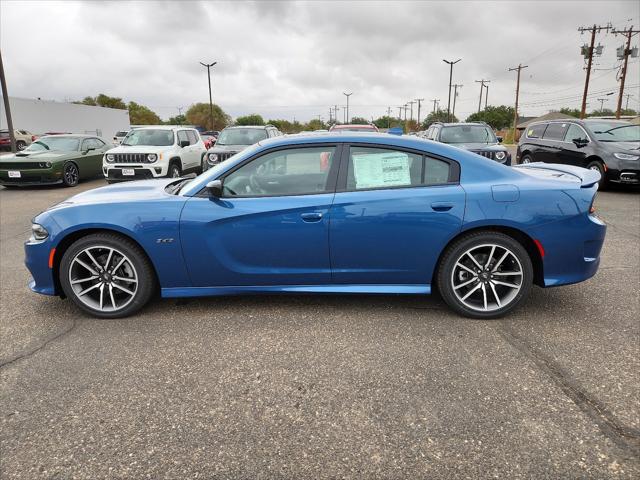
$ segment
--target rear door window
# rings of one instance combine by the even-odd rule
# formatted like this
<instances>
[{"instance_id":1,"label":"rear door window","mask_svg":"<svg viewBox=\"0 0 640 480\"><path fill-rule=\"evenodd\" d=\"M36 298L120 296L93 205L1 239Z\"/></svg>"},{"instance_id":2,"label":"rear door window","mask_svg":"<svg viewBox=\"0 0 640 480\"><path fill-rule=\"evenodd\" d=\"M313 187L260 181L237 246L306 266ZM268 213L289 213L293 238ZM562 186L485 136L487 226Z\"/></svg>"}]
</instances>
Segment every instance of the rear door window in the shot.
<instances>
[{"instance_id":1,"label":"rear door window","mask_svg":"<svg viewBox=\"0 0 640 480\"><path fill-rule=\"evenodd\" d=\"M351 191L370 189L377 189L418 186L422 185L422 156L411 153L389 149L351 146L347 174L347 181L346 190Z\"/></svg>"},{"instance_id":2,"label":"rear door window","mask_svg":"<svg viewBox=\"0 0 640 480\"><path fill-rule=\"evenodd\" d=\"M563 141L569 124L565 123L556 122L548 124L543 136L543 139L548 140Z\"/></svg>"},{"instance_id":3,"label":"rear door window","mask_svg":"<svg viewBox=\"0 0 640 480\"><path fill-rule=\"evenodd\" d=\"M538 125L533 125L529 127L527 127L527 137L530 138L542 138L542 137L547 126L547 124L536 124Z\"/></svg>"}]
</instances>

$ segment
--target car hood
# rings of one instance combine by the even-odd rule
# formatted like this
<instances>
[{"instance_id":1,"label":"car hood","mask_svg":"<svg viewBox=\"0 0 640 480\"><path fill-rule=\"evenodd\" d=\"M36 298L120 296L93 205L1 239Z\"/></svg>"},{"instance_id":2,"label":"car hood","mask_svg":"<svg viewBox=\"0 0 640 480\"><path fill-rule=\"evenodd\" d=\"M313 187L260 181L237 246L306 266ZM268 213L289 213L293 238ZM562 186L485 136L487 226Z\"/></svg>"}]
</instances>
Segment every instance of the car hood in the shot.
<instances>
[{"instance_id":1,"label":"car hood","mask_svg":"<svg viewBox=\"0 0 640 480\"><path fill-rule=\"evenodd\" d=\"M52 210L77 205L117 203L150 200L158 200L172 197L176 198L165 190L167 185L176 181L176 179L162 179L160 180L145 180L125 182L98 188L86 191L73 196L62 202L54 205L47 210Z\"/></svg>"},{"instance_id":2,"label":"car hood","mask_svg":"<svg viewBox=\"0 0 640 480\"><path fill-rule=\"evenodd\" d=\"M497 144L475 143L462 143L460 144L449 144L451 145L460 148L472 151L480 150L489 151L505 151L507 147Z\"/></svg>"},{"instance_id":3,"label":"car hood","mask_svg":"<svg viewBox=\"0 0 640 480\"><path fill-rule=\"evenodd\" d=\"M166 146L158 146L136 145L129 146L127 145L118 145L117 147L110 149L107 153L111 154L126 153L154 153L158 154L164 152L168 149L172 148L172 145Z\"/></svg>"},{"instance_id":4,"label":"car hood","mask_svg":"<svg viewBox=\"0 0 640 480\"><path fill-rule=\"evenodd\" d=\"M637 155L640 148L640 142L601 142L601 144L605 145L607 149L613 151L617 152L622 151L628 151L633 154Z\"/></svg>"},{"instance_id":5,"label":"car hood","mask_svg":"<svg viewBox=\"0 0 640 480\"><path fill-rule=\"evenodd\" d=\"M79 152L50 151L43 151L39 152L19 152L15 154L7 155L0 157L0 162L7 161L15 162L24 161L42 160L43 161L54 161L63 159L77 155Z\"/></svg>"},{"instance_id":6,"label":"car hood","mask_svg":"<svg viewBox=\"0 0 640 480\"><path fill-rule=\"evenodd\" d=\"M243 150L249 147L249 145L219 145L217 144L207 151L210 153L231 152L238 152Z\"/></svg>"}]
</instances>

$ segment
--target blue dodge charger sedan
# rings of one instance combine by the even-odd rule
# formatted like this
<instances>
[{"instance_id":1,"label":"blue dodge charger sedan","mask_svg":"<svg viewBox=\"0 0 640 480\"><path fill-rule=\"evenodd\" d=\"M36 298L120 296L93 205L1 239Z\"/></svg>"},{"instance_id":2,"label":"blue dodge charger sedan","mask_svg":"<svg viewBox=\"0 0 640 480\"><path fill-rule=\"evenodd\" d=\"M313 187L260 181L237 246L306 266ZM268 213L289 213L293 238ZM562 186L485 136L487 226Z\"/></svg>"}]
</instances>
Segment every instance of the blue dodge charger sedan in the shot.
<instances>
[{"instance_id":1,"label":"blue dodge charger sedan","mask_svg":"<svg viewBox=\"0 0 640 480\"><path fill-rule=\"evenodd\" d=\"M331 133L322 135L282 137L259 142L194 179L149 180L104 187L78 194L38 215L33 221L31 238L26 243L26 264L33 277L29 287L35 292L69 298L83 311L100 318L125 317L141 309L158 289L163 297L182 297L266 293L430 294L436 288L449 306L459 314L475 318L496 318L511 311L526 298L532 286L551 287L584 281L596 273L607 227L592 213L600 173L567 165L533 164L512 168L455 147L422 139L381 134Z\"/></svg>"}]
</instances>

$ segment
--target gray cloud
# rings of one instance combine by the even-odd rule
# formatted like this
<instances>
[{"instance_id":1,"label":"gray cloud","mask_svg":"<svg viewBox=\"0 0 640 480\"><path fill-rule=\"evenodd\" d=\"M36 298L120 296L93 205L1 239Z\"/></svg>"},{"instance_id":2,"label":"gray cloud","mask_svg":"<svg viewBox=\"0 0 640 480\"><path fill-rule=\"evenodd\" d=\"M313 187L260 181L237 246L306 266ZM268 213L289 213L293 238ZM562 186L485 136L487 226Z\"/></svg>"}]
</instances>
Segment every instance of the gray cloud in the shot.
<instances>
[{"instance_id":1,"label":"gray cloud","mask_svg":"<svg viewBox=\"0 0 640 480\"><path fill-rule=\"evenodd\" d=\"M388 106L395 107L415 98L439 98L446 108L448 68L441 60L463 58L454 68L454 82L465 84L457 101L457 113L463 118L477 109L479 86L474 80L490 79L489 104L514 104L515 75L507 69L521 63L530 65L522 74L522 114L533 115L563 106L578 107L584 79L579 47L586 39L577 32L577 26L609 21L620 27L640 21L640 7L634 1L438 2L151 2L1 2L0 39L11 95L62 100L77 99L102 92L148 105L165 118L177 113L177 108L208 99L206 72L199 61L219 61L213 71L214 100L234 116L258 111L266 117L310 119L319 114L327 118L329 105L344 103L343 91L353 91L351 114L368 117L382 115ZM605 92L617 90L615 49L623 40L604 33L597 38L605 47L605 54L598 60L591 92ZM627 92L636 95L629 105L638 108L640 72L636 59L630 67ZM590 101L592 109L598 105L595 94ZM615 107L614 95L606 106Z\"/></svg>"}]
</instances>

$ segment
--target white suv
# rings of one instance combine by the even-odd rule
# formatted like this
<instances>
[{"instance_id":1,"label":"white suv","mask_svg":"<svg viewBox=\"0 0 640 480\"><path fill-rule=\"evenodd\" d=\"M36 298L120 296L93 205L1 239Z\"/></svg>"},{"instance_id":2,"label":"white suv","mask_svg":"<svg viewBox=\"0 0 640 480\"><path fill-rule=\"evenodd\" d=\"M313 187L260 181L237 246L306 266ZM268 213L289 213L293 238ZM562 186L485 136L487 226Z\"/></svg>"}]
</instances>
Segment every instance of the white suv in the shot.
<instances>
[{"instance_id":1,"label":"white suv","mask_svg":"<svg viewBox=\"0 0 640 480\"><path fill-rule=\"evenodd\" d=\"M108 183L137 179L147 179L163 177L169 177L176 178L191 172L201 173L202 161L206 149L198 131L192 128L169 126L139 127L130 131L119 146L107 151L103 158L103 173Z\"/></svg>"}]
</instances>

